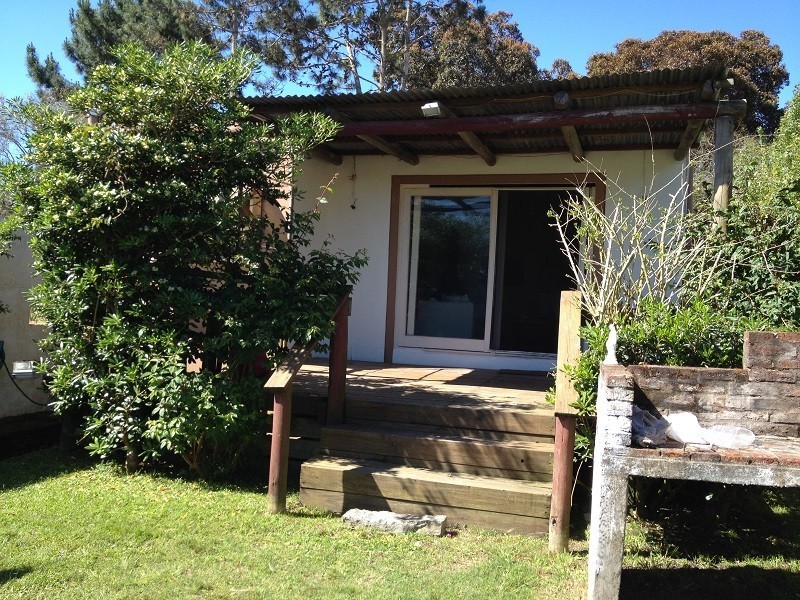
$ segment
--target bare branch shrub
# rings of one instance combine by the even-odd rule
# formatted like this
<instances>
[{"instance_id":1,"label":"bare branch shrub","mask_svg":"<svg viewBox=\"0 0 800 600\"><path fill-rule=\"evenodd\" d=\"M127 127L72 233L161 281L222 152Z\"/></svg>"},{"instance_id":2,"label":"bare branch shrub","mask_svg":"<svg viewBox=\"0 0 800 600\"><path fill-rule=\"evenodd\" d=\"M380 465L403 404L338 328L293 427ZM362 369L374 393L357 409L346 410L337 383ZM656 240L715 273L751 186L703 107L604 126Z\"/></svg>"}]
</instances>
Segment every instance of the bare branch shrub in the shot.
<instances>
[{"instance_id":1,"label":"bare branch shrub","mask_svg":"<svg viewBox=\"0 0 800 600\"><path fill-rule=\"evenodd\" d=\"M689 191L687 183L682 183L676 192L668 192L671 182L644 195L636 195L611 182L612 193L603 206L598 205L588 188L581 186L566 200L559 211L552 214L562 247L571 267L571 278L582 295L584 307L592 324L625 323L635 316L638 302L645 297L658 302L674 303L679 299L685 278L685 267L710 250L704 240L692 237L685 209ZM694 274L691 289L703 291L707 277L706 272Z\"/></svg>"}]
</instances>

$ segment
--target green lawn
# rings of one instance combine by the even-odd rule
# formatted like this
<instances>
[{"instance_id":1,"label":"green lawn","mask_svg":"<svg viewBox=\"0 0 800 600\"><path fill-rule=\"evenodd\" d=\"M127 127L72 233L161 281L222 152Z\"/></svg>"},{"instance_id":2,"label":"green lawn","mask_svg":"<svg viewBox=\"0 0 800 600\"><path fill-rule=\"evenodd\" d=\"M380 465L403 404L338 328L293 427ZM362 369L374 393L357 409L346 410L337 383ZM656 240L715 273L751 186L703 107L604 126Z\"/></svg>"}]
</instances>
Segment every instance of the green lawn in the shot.
<instances>
[{"instance_id":1,"label":"green lawn","mask_svg":"<svg viewBox=\"0 0 800 600\"><path fill-rule=\"evenodd\" d=\"M210 486L157 475L124 476L114 467L68 457L50 449L0 462L0 598L370 598L583 598L586 579L586 541L572 541L573 554L549 556L544 539L497 534L471 528L457 529L449 537L396 536L349 528L337 518L300 507L295 496L291 497L289 515L273 516L266 514L266 495L254 489ZM622 598L800 598L799 496L782 494L766 496L748 492L735 499L727 525L721 527L713 518L688 510L654 524L630 523Z\"/></svg>"},{"instance_id":2,"label":"green lawn","mask_svg":"<svg viewBox=\"0 0 800 600\"><path fill-rule=\"evenodd\" d=\"M581 597L585 583L585 556L548 556L545 540L462 528L452 537L395 536L348 528L339 519L302 508L292 496L289 515L268 516L266 495L253 490L218 487L150 475L124 476L113 467L65 458L54 451L44 451L0 462L0 595L4 598L350 598L531 598Z\"/></svg>"}]
</instances>

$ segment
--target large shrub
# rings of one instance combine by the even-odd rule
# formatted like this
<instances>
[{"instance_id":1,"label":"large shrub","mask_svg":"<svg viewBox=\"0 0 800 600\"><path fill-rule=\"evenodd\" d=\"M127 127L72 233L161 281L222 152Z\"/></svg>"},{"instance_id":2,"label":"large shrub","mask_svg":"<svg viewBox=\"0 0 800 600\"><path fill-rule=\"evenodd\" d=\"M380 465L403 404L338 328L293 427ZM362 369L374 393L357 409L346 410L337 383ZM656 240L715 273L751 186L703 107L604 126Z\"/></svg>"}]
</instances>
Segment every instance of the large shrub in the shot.
<instances>
[{"instance_id":1,"label":"large shrub","mask_svg":"<svg viewBox=\"0 0 800 600\"><path fill-rule=\"evenodd\" d=\"M282 340L304 341L330 333L332 309L364 260L362 256L349 257L307 248L316 212L295 214L288 223L269 223L241 209L256 194L263 202L275 204L286 195L298 163L309 149L333 134L335 125L320 115L301 115L286 119L276 128L253 122L238 93L256 62L241 53L220 61L212 50L199 44L178 45L157 58L135 45L117 49L119 64L97 67L85 88L68 97L69 113L41 107L29 109L33 130L25 160L6 169L6 182L13 193L17 212L28 231L41 284L32 291L32 306L51 326L43 345L49 354L44 366L57 411L85 414L85 435L92 451L104 457L125 456L127 467L136 469L141 462L176 452L204 476L229 468L255 432L265 405L260 380L250 367L258 354L266 351L268 364L281 358ZM100 114L99 124L88 125L85 113Z\"/></svg>"},{"instance_id":2,"label":"large shrub","mask_svg":"<svg viewBox=\"0 0 800 600\"><path fill-rule=\"evenodd\" d=\"M711 227L715 215L708 202L697 207L696 235L703 238L713 251L690 262L690 272L708 271L713 262L713 276L706 294L709 303L718 311L765 318L772 327L800 329L800 195L800 91L796 91L772 142L755 140L743 145L738 151L734 176L734 192L726 212L727 228L723 230Z\"/></svg>"}]
</instances>

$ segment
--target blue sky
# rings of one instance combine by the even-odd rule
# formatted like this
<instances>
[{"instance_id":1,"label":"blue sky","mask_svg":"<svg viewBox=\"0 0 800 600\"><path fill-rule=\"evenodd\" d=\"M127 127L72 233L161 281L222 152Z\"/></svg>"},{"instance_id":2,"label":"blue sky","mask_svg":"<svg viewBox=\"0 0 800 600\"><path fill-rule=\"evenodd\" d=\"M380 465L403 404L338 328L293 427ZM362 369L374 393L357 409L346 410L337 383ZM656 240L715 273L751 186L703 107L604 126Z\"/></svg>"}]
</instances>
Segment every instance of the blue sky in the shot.
<instances>
[{"instance_id":1,"label":"blue sky","mask_svg":"<svg viewBox=\"0 0 800 600\"><path fill-rule=\"evenodd\" d=\"M744 29L760 29L783 49L785 64L790 74L790 84L781 93L781 105L791 98L793 88L800 80L800 4L795 0L705 0L629 0L577 1L570 3L527 0L484 0L489 11L505 10L512 13L526 39L541 49L540 67L549 67L554 58L565 57L579 73L584 73L586 61L592 53L612 50L615 43L630 36L648 40L666 29L724 30L737 35ZM42 56L52 52L64 67L70 66L60 49L69 32L68 11L76 4L76 0L0 0L0 94L10 97L29 94L34 89L26 75L24 61L26 44L33 41ZM296 93L295 89L287 88L285 92Z\"/></svg>"}]
</instances>

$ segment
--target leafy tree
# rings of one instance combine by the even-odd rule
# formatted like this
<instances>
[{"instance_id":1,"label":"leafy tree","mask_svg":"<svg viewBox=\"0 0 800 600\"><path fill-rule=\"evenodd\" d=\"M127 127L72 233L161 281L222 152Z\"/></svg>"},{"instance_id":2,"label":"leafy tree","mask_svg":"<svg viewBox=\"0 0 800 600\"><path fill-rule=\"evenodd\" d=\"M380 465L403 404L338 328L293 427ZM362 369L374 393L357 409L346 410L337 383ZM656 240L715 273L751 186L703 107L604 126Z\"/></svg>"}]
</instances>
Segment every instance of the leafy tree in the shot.
<instances>
[{"instance_id":1,"label":"leafy tree","mask_svg":"<svg viewBox=\"0 0 800 600\"><path fill-rule=\"evenodd\" d=\"M551 68L542 72L542 79L566 79L579 77L580 75L574 71L570 63L565 58L556 58L553 62Z\"/></svg>"},{"instance_id":2,"label":"leafy tree","mask_svg":"<svg viewBox=\"0 0 800 600\"><path fill-rule=\"evenodd\" d=\"M200 18L198 6L190 0L101 0L95 8L88 0L78 0L78 8L70 10L69 18L72 34L64 43L64 51L81 76L86 76L98 65L116 61L112 48L119 43L136 42L154 52L161 52L170 44L189 40L212 41L211 31ZM76 88L76 83L68 81L62 74L60 67L51 54L41 63L34 45L30 44L27 49L27 62L29 75L37 86L40 96L51 96L61 98Z\"/></svg>"},{"instance_id":3,"label":"leafy tree","mask_svg":"<svg viewBox=\"0 0 800 600\"><path fill-rule=\"evenodd\" d=\"M451 26L437 28L424 43L417 44L412 51L408 79L408 88L436 88L462 86L525 83L541 78L542 74L537 67L538 49L524 39L516 23L510 22L511 14L502 11L479 18L460 19Z\"/></svg>"},{"instance_id":4,"label":"leafy tree","mask_svg":"<svg viewBox=\"0 0 800 600\"><path fill-rule=\"evenodd\" d=\"M737 150L734 178L735 188L726 214L727 226L724 231L713 227L714 215L709 202L696 207L698 236L703 236L716 251L691 264L695 271L707 269L712 262L720 265L710 283L709 302L720 311L757 316L767 320L772 327L800 329L800 189L800 89L797 89L771 144L754 138Z\"/></svg>"},{"instance_id":5,"label":"leafy tree","mask_svg":"<svg viewBox=\"0 0 800 600\"><path fill-rule=\"evenodd\" d=\"M10 100L0 95L0 166L11 162L24 151L25 127L25 122L22 116L24 109L24 103L14 100ZM9 249L11 242L17 238L18 220L16 216L12 214L12 193L3 185L0 177L0 256L10 256ZM0 302L0 313L5 312L5 306Z\"/></svg>"},{"instance_id":6,"label":"leafy tree","mask_svg":"<svg viewBox=\"0 0 800 600\"><path fill-rule=\"evenodd\" d=\"M275 203L285 196L296 167L311 147L334 134L335 124L320 115L298 115L280 122L279 130L248 120L250 110L237 97L257 61L237 52L225 60L218 59L216 49L195 43L171 47L159 58L141 46L126 46L114 52L114 64L97 66L84 88L67 97L70 112L60 112L41 105L30 106L33 133L24 160L3 167L3 180L14 195L16 211L29 233L40 283L32 292L32 306L50 323L45 366L57 412L72 411L87 415L84 429L93 452L105 457L124 456L130 470L142 462L178 452L195 471L207 476L232 467L243 446L258 433L264 409L262 383L251 368L256 354L266 351L268 364L282 358L282 340L305 341L330 334L332 310L346 285L354 281L363 256L348 257L306 247L318 215L315 210L294 215L289 223L270 223L241 210L255 191L262 202ZM94 127L78 117L92 109L103 116Z\"/></svg>"},{"instance_id":7,"label":"leafy tree","mask_svg":"<svg viewBox=\"0 0 800 600\"><path fill-rule=\"evenodd\" d=\"M590 76L619 72L642 71L665 68L684 68L697 65L714 64L731 67L735 75L735 86L724 93L729 97L747 99L748 111L745 121L746 130L753 133L760 128L769 133L775 130L779 123L781 112L778 106L778 94L788 81L788 73L782 62L783 56L781 49L762 32L755 30L744 30L738 37L723 31L700 32L687 30L665 31L651 40L627 39L617 44L614 52L593 54L588 60L587 71Z\"/></svg>"},{"instance_id":8,"label":"leafy tree","mask_svg":"<svg viewBox=\"0 0 800 600\"><path fill-rule=\"evenodd\" d=\"M261 94L273 93L279 86L280 80L271 75L275 69L283 74L294 71L287 67L293 55L303 53L302 48L308 41L308 28L316 21L306 14L304 0L199 0L199 14L214 37L224 56L241 48L249 50L261 59L262 73L255 73L250 82Z\"/></svg>"},{"instance_id":9,"label":"leafy tree","mask_svg":"<svg viewBox=\"0 0 800 600\"><path fill-rule=\"evenodd\" d=\"M428 43L439 30L471 15L483 15L481 1L475 6L464 0L308 0L301 11L292 40L284 45L285 61L277 66L278 77L300 82L309 81L322 93L342 90L360 92L370 88L382 91L408 88L410 56L416 46Z\"/></svg>"},{"instance_id":10,"label":"leafy tree","mask_svg":"<svg viewBox=\"0 0 800 600\"><path fill-rule=\"evenodd\" d=\"M512 83L572 74L572 69L563 59L555 62L551 71L536 69L537 48L524 40L508 12L487 15L481 0L452 0L103 0L94 8L88 0L79 0L78 8L69 12L72 35L64 44L65 52L83 77L97 65L115 60L111 48L119 42L136 41L158 54L174 42L197 39L213 41L223 56L243 47L259 57L264 70L250 81L262 93L272 93L281 80L314 86L320 92L406 89L426 85L463 85ZM41 97L62 98L79 84L66 80L52 54L41 61L34 46L28 46L28 70Z\"/></svg>"}]
</instances>

